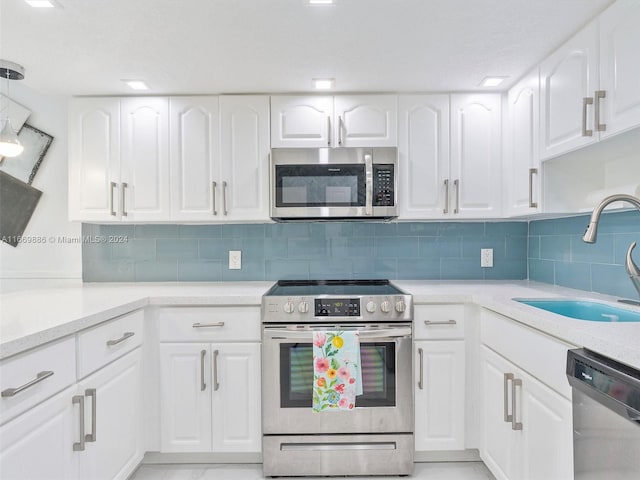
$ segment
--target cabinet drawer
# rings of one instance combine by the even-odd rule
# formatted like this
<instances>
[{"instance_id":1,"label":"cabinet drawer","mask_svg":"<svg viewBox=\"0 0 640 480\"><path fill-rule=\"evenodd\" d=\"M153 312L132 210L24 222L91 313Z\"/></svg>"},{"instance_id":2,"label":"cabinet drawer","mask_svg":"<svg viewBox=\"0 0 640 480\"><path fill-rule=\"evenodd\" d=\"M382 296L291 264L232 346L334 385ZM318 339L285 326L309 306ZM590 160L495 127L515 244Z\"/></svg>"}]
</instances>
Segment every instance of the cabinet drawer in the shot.
<instances>
[{"instance_id":1,"label":"cabinet drawer","mask_svg":"<svg viewBox=\"0 0 640 480\"><path fill-rule=\"evenodd\" d=\"M571 389L566 378L566 362L567 350L576 347L561 341L523 325L514 320L483 308L481 316L481 342L567 398L571 399Z\"/></svg>"},{"instance_id":2,"label":"cabinet drawer","mask_svg":"<svg viewBox=\"0 0 640 480\"><path fill-rule=\"evenodd\" d=\"M416 340L425 339L464 339L464 305L452 304L440 304L438 305L416 305L414 308L414 337Z\"/></svg>"},{"instance_id":3,"label":"cabinet drawer","mask_svg":"<svg viewBox=\"0 0 640 480\"><path fill-rule=\"evenodd\" d=\"M208 342L213 341L260 341L260 308L256 307L167 307L159 310L158 315L159 338L161 342L188 341Z\"/></svg>"},{"instance_id":4,"label":"cabinet drawer","mask_svg":"<svg viewBox=\"0 0 640 480\"><path fill-rule=\"evenodd\" d=\"M78 334L78 378L82 378L137 347L142 344L144 310L138 310L94 327Z\"/></svg>"},{"instance_id":5,"label":"cabinet drawer","mask_svg":"<svg viewBox=\"0 0 640 480\"><path fill-rule=\"evenodd\" d=\"M0 362L0 389L2 393L0 400L0 423L4 423L22 413L76 381L75 360L75 338L70 336L58 341L23 353Z\"/></svg>"}]
</instances>

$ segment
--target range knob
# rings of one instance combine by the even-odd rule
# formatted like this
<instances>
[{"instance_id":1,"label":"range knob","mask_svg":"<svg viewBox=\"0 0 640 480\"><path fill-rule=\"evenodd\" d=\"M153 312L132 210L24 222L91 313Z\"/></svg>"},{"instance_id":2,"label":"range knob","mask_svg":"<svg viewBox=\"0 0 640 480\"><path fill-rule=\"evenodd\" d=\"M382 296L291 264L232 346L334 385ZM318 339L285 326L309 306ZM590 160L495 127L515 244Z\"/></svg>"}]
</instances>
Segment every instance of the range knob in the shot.
<instances>
[{"instance_id":1,"label":"range knob","mask_svg":"<svg viewBox=\"0 0 640 480\"><path fill-rule=\"evenodd\" d=\"M299 303L298 307L298 311L303 314L308 312L309 310L309 306L308 302L303 301Z\"/></svg>"},{"instance_id":2,"label":"range knob","mask_svg":"<svg viewBox=\"0 0 640 480\"><path fill-rule=\"evenodd\" d=\"M366 308L367 312L372 313L374 313L375 312L377 307L376 305L373 301L369 301L366 305Z\"/></svg>"},{"instance_id":3,"label":"range knob","mask_svg":"<svg viewBox=\"0 0 640 480\"><path fill-rule=\"evenodd\" d=\"M390 309L390 302L386 300L380 304L380 308L383 313L389 313Z\"/></svg>"},{"instance_id":4,"label":"range knob","mask_svg":"<svg viewBox=\"0 0 640 480\"><path fill-rule=\"evenodd\" d=\"M406 309L405 301L401 300L397 302L396 301L395 308L398 313L403 313Z\"/></svg>"},{"instance_id":5,"label":"range knob","mask_svg":"<svg viewBox=\"0 0 640 480\"><path fill-rule=\"evenodd\" d=\"M289 301L285 303L283 308L284 312L289 314L294 312L293 311L295 310L295 306L293 302L291 301Z\"/></svg>"}]
</instances>

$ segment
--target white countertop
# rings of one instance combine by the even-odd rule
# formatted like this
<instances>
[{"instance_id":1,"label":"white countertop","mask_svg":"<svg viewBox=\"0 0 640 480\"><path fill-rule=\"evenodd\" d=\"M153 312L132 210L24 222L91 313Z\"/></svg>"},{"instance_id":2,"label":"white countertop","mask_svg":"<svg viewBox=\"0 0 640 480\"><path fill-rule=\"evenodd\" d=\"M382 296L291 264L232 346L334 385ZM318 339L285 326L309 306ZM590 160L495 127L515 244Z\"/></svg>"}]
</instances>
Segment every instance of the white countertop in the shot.
<instances>
[{"instance_id":1,"label":"white countertop","mask_svg":"<svg viewBox=\"0 0 640 480\"><path fill-rule=\"evenodd\" d=\"M239 282L193 283L177 282L173 283L98 283L76 286L20 291L0 295L0 359L7 357L87 328L114 317L150 305L260 305L262 296L274 282ZM414 296L414 303L474 303L504 315L576 346L584 346L640 369L640 323L603 323L575 320L514 302L512 298L539 298L568 297L610 302L617 301L614 297L527 281L397 281L392 283Z\"/></svg>"}]
</instances>

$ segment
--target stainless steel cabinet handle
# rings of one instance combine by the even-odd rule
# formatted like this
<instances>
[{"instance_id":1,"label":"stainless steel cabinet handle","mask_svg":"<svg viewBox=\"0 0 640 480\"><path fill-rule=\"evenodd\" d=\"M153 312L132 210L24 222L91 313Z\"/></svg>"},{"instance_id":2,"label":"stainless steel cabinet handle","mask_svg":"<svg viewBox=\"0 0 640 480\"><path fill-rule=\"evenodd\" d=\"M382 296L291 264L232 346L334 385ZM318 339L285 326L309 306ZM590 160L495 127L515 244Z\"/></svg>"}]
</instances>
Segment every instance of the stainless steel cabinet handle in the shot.
<instances>
[{"instance_id":1,"label":"stainless steel cabinet handle","mask_svg":"<svg viewBox=\"0 0 640 480\"><path fill-rule=\"evenodd\" d=\"M228 212L227 211L227 201L226 197L227 191L227 182L223 180L222 185L222 203L223 215L226 216Z\"/></svg>"},{"instance_id":2,"label":"stainless steel cabinet handle","mask_svg":"<svg viewBox=\"0 0 640 480\"><path fill-rule=\"evenodd\" d=\"M202 350L200 353L201 383L201 391L203 391L206 389L205 376L205 362L206 350Z\"/></svg>"},{"instance_id":3,"label":"stainless steel cabinet handle","mask_svg":"<svg viewBox=\"0 0 640 480\"><path fill-rule=\"evenodd\" d=\"M338 144L341 145L342 145L343 141L342 139L343 121L342 116L339 116L338 119Z\"/></svg>"},{"instance_id":4,"label":"stainless steel cabinet handle","mask_svg":"<svg viewBox=\"0 0 640 480\"><path fill-rule=\"evenodd\" d=\"M424 323L426 326L443 325L453 325L457 324L457 320L449 319L451 320L441 321L435 321L425 320Z\"/></svg>"},{"instance_id":5,"label":"stainless steel cabinet handle","mask_svg":"<svg viewBox=\"0 0 640 480\"><path fill-rule=\"evenodd\" d=\"M212 181L212 212L215 217L217 215L216 204L216 191L217 183L214 181Z\"/></svg>"},{"instance_id":6,"label":"stainless steel cabinet handle","mask_svg":"<svg viewBox=\"0 0 640 480\"><path fill-rule=\"evenodd\" d=\"M508 409L508 392L509 390L508 385L509 381L514 381L514 374L509 373L505 373L503 377L503 395L504 393L503 405L504 421L508 423L513 421L513 412L509 416Z\"/></svg>"},{"instance_id":7,"label":"stainless steel cabinet handle","mask_svg":"<svg viewBox=\"0 0 640 480\"><path fill-rule=\"evenodd\" d=\"M445 206L443 210L443 214L447 214L449 209L449 179L445 179L444 181L445 191Z\"/></svg>"},{"instance_id":8,"label":"stainless steel cabinet handle","mask_svg":"<svg viewBox=\"0 0 640 480\"><path fill-rule=\"evenodd\" d=\"M423 349L419 347L418 351L419 355L419 377L418 388L423 391L423 385L424 387L423 380Z\"/></svg>"},{"instance_id":9,"label":"stainless steel cabinet handle","mask_svg":"<svg viewBox=\"0 0 640 480\"><path fill-rule=\"evenodd\" d=\"M118 185L114 182L110 182L110 197L109 201L110 205L110 215L112 216L116 216L116 212L114 208L114 190L117 186Z\"/></svg>"},{"instance_id":10,"label":"stainless steel cabinet handle","mask_svg":"<svg viewBox=\"0 0 640 480\"><path fill-rule=\"evenodd\" d=\"M14 388L10 388L6 389L1 392L1 397L12 397L21 392L41 382L55 373L52 371L42 371L37 374L35 379L21 386Z\"/></svg>"},{"instance_id":11,"label":"stainless steel cabinet handle","mask_svg":"<svg viewBox=\"0 0 640 480\"><path fill-rule=\"evenodd\" d=\"M213 355L213 370L214 368L213 375L214 391L216 391L219 389L218 376L218 360L219 350L214 350Z\"/></svg>"},{"instance_id":12,"label":"stainless steel cabinet handle","mask_svg":"<svg viewBox=\"0 0 640 480\"><path fill-rule=\"evenodd\" d=\"M85 389L85 396L92 398L91 407L92 412L91 429L91 433L85 435L85 442L96 442L97 409L97 393L95 388L90 389Z\"/></svg>"},{"instance_id":13,"label":"stainless steel cabinet handle","mask_svg":"<svg viewBox=\"0 0 640 480\"><path fill-rule=\"evenodd\" d=\"M606 90L597 90L595 93L595 105L594 112L595 114L594 127L596 131L606 131L606 124L600 124L600 111L601 99L606 98Z\"/></svg>"},{"instance_id":14,"label":"stainless steel cabinet handle","mask_svg":"<svg viewBox=\"0 0 640 480\"><path fill-rule=\"evenodd\" d=\"M456 192L456 202L455 207L453 213L458 215L459 211L459 205L460 201L459 192L459 180L457 179L453 181Z\"/></svg>"},{"instance_id":15,"label":"stainless steel cabinet handle","mask_svg":"<svg viewBox=\"0 0 640 480\"><path fill-rule=\"evenodd\" d=\"M533 176L534 174L538 175L538 169L536 168L530 168L529 171L529 207L532 208L537 208L538 206L537 202L533 202Z\"/></svg>"},{"instance_id":16,"label":"stainless steel cabinet handle","mask_svg":"<svg viewBox=\"0 0 640 480\"><path fill-rule=\"evenodd\" d=\"M79 422L80 442L73 442L73 451L85 451L85 440L84 425L85 421L84 416L84 395L76 395L72 397L72 404L79 404Z\"/></svg>"},{"instance_id":17,"label":"stainless steel cabinet handle","mask_svg":"<svg viewBox=\"0 0 640 480\"><path fill-rule=\"evenodd\" d=\"M122 337L119 338L115 340L108 340L106 343L107 346L113 346L118 344L135 335L135 333L133 332L125 332Z\"/></svg>"},{"instance_id":18,"label":"stainless steel cabinet handle","mask_svg":"<svg viewBox=\"0 0 640 480\"><path fill-rule=\"evenodd\" d=\"M192 328L200 328L219 327L223 327L225 324L225 322L217 322L205 324L202 324L198 322L192 325Z\"/></svg>"},{"instance_id":19,"label":"stainless steel cabinet handle","mask_svg":"<svg viewBox=\"0 0 640 480\"><path fill-rule=\"evenodd\" d=\"M521 422L517 422L516 419L517 414L516 413L516 387L522 387L522 379L514 379L512 383L512 417L511 421L512 425L512 430L523 430L523 425Z\"/></svg>"},{"instance_id":20,"label":"stainless steel cabinet handle","mask_svg":"<svg viewBox=\"0 0 640 480\"><path fill-rule=\"evenodd\" d=\"M593 130L587 130L587 106L593 104L593 97L583 97L582 118L582 137L589 136L593 136Z\"/></svg>"},{"instance_id":21,"label":"stainless steel cabinet handle","mask_svg":"<svg viewBox=\"0 0 640 480\"><path fill-rule=\"evenodd\" d=\"M122 194L121 198L122 202L122 216L128 216L125 205L126 191L126 187L127 189L128 185L125 181L122 184Z\"/></svg>"},{"instance_id":22,"label":"stainless steel cabinet handle","mask_svg":"<svg viewBox=\"0 0 640 480\"><path fill-rule=\"evenodd\" d=\"M332 135L331 130L331 116L327 116L327 145L330 146L331 146Z\"/></svg>"}]
</instances>

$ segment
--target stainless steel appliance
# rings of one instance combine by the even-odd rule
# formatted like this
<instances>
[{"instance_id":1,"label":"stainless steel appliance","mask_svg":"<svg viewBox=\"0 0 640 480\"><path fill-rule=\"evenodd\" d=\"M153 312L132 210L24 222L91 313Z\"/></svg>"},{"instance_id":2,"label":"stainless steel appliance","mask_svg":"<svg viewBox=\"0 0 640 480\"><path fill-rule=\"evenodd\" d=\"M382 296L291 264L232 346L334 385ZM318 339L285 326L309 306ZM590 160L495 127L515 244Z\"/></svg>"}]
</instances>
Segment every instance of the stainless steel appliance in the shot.
<instances>
[{"instance_id":1,"label":"stainless steel appliance","mask_svg":"<svg viewBox=\"0 0 640 480\"><path fill-rule=\"evenodd\" d=\"M627 480L640 478L640 371L606 357L585 349L577 349L568 351L567 368L567 377L573 389L574 457L574 479L579 480L604 479Z\"/></svg>"},{"instance_id":2,"label":"stainless steel appliance","mask_svg":"<svg viewBox=\"0 0 640 480\"><path fill-rule=\"evenodd\" d=\"M372 475L412 474L413 469L414 439L413 435L412 340L412 297L398 289L386 280L355 281L280 281L264 295L262 302L263 372L263 468L265 476ZM312 332L318 330L359 330L363 394L357 397L355 410L313 413L312 408L313 374Z\"/></svg>"},{"instance_id":3,"label":"stainless steel appliance","mask_svg":"<svg viewBox=\"0 0 640 480\"><path fill-rule=\"evenodd\" d=\"M398 216L396 193L397 189L397 147L379 147L375 148L274 148L271 152L271 217L276 220L329 219L389 219Z\"/></svg>"}]
</instances>

